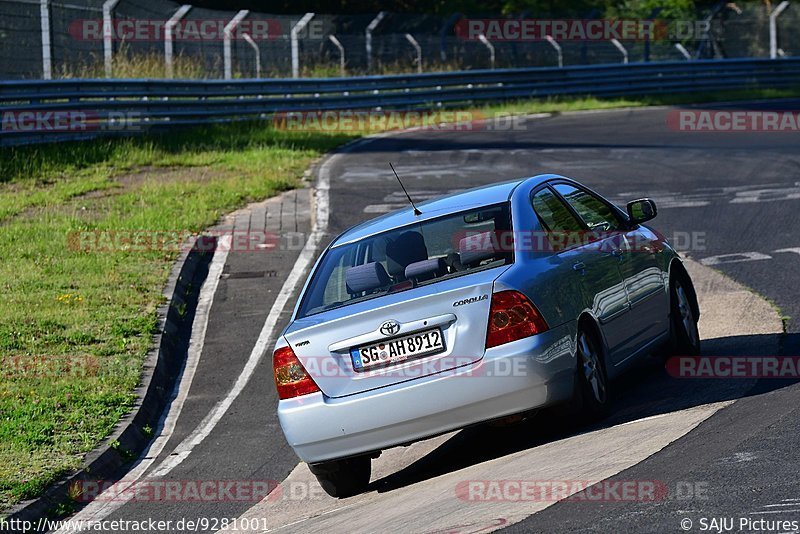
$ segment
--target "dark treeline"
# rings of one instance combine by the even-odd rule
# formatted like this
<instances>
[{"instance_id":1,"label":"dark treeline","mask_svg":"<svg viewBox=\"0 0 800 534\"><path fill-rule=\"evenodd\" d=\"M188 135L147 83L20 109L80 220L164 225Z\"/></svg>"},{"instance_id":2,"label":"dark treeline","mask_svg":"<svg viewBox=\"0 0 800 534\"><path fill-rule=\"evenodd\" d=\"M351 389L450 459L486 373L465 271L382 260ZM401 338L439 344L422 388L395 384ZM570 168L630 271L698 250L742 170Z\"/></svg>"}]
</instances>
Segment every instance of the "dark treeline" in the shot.
<instances>
[{"instance_id":1,"label":"dark treeline","mask_svg":"<svg viewBox=\"0 0 800 534\"><path fill-rule=\"evenodd\" d=\"M330 14L357 14L384 11L399 13L420 13L437 14L445 16L453 13L522 16L537 16L550 15L584 17L649 17L655 11L662 18L697 15L706 12L717 4L728 3L717 0L510 0L434 0L417 2L406 0L271 0L267 2L255 0L194 0L193 5L223 10L246 9L265 13L286 14L312 12ZM770 5L770 0L758 0L758 4Z\"/></svg>"}]
</instances>

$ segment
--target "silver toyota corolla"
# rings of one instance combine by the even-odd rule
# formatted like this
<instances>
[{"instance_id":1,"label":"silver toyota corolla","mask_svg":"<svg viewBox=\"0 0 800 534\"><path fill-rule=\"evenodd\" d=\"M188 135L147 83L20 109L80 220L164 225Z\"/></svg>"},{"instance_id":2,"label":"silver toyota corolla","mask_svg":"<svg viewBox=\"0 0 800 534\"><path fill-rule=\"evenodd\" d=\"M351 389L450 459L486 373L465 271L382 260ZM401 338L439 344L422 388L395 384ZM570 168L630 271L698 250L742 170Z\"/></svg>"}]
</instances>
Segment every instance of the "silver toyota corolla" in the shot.
<instances>
[{"instance_id":1,"label":"silver toyota corolla","mask_svg":"<svg viewBox=\"0 0 800 534\"><path fill-rule=\"evenodd\" d=\"M684 354L699 354L698 307L693 285L677 253L660 234L641 224L656 216L655 202L645 199L631 201L625 212L581 184L561 176L545 175L478 188L421 204L418 209L395 212L351 228L335 239L321 256L308 279L289 324L277 342L273 360L280 423L290 446L309 466L329 495L344 496L360 492L369 484L371 459L387 448L408 443L481 422L571 400L591 416L601 414L609 403L609 381L636 360L662 346Z\"/></svg>"}]
</instances>

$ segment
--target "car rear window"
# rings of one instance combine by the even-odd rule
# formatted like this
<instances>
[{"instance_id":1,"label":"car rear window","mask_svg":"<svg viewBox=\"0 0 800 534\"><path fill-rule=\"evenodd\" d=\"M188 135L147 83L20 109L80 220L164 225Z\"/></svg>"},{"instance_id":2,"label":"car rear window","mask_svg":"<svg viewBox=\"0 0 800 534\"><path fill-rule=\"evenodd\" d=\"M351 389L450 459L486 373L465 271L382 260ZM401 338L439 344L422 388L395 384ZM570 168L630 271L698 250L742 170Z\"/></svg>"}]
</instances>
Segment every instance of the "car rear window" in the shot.
<instances>
[{"instance_id":1,"label":"car rear window","mask_svg":"<svg viewBox=\"0 0 800 534\"><path fill-rule=\"evenodd\" d=\"M434 283L480 270L502 266L513 262L513 237L509 205L507 202L444 216L384 232L361 240L329 249L317 267L302 298L296 318L300 318L383 295Z\"/></svg>"}]
</instances>

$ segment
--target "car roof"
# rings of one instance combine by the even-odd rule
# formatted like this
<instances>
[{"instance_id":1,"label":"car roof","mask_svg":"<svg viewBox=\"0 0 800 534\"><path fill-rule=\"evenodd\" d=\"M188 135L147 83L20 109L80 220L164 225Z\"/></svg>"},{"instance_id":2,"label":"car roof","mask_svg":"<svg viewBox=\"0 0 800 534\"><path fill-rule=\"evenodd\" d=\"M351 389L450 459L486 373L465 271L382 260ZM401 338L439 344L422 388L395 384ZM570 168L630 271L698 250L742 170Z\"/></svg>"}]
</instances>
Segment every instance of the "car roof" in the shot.
<instances>
[{"instance_id":1,"label":"car roof","mask_svg":"<svg viewBox=\"0 0 800 534\"><path fill-rule=\"evenodd\" d=\"M518 179L481 186L416 204L423 215L414 215L414 210L410 207L392 212L351 227L334 240L330 247L335 247L354 242L369 236L415 223L432 219L452 213L459 212L508 201L516 188L525 181L540 182L554 177L554 175L542 175L524 179Z\"/></svg>"}]
</instances>

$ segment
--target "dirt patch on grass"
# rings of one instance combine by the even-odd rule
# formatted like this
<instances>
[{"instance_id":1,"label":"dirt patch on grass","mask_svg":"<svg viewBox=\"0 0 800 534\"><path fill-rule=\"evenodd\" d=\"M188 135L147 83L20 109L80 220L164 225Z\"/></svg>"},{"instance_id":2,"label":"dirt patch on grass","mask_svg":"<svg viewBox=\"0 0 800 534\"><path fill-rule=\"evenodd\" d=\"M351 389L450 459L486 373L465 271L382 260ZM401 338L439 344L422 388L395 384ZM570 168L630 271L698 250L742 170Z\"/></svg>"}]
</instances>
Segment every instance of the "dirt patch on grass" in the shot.
<instances>
[{"instance_id":1,"label":"dirt patch on grass","mask_svg":"<svg viewBox=\"0 0 800 534\"><path fill-rule=\"evenodd\" d=\"M161 184L176 183L206 182L214 177L227 177L233 173L213 171L208 167L152 167L148 166L117 175L110 179L109 187L95 189L70 198L62 204L46 206L34 206L27 208L17 215L16 219L29 220L48 215L65 215L74 217L88 222L100 220L109 213L113 197L134 191L150 182L156 181Z\"/></svg>"},{"instance_id":2,"label":"dirt patch on grass","mask_svg":"<svg viewBox=\"0 0 800 534\"><path fill-rule=\"evenodd\" d=\"M114 177L114 181L120 184L121 188L128 189L135 188L149 181L156 180L166 183L170 182L189 181L203 181L209 179L212 171L207 167L168 167L146 166Z\"/></svg>"}]
</instances>

